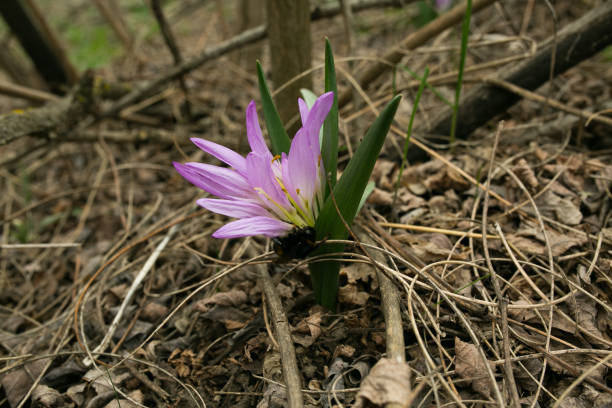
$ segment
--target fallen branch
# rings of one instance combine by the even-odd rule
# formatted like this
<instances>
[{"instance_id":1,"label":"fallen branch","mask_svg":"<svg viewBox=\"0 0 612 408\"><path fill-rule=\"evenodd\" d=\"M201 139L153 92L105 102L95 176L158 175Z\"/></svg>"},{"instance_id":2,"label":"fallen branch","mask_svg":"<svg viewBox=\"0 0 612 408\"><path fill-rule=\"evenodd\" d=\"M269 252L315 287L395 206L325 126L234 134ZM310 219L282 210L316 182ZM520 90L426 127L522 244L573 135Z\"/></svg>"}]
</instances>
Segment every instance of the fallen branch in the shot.
<instances>
[{"instance_id":1,"label":"fallen branch","mask_svg":"<svg viewBox=\"0 0 612 408\"><path fill-rule=\"evenodd\" d=\"M11 113L0 116L0 146L4 145L23 136L34 135L54 136L53 134L60 134L68 130L84 116L90 112L93 102L93 73L89 71L84 74L72 95L50 103L42 107L28 110L16 110Z\"/></svg>"},{"instance_id":2,"label":"fallen branch","mask_svg":"<svg viewBox=\"0 0 612 408\"><path fill-rule=\"evenodd\" d=\"M553 36L549 37L532 57L525 61L501 71L497 76L498 79L527 90L534 90L549 80L552 55L555 48L557 57L555 59L554 74L558 75L597 53L612 42L612 31L609 26L612 19L612 2L605 2L561 30L557 36L556 47ZM483 125L495 116L503 112L520 100L520 95L487 82L467 92L460 104L457 123L457 137L465 138L474 130ZM433 136L449 135L452 113L450 109L446 109L432 121L433 125L428 133ZM423 160L426 156L422 150L411 148L409 155L409 160Z\"/></svg>"},{"instance_id":3,"label":"fallen branch","mask_svg":"<svg viewBox=\"0 0 612 408\"><path fill-rule=\"evenodd\" d=\"M364 89L375 79L388 69L391 68L401 60L405 55L405 51L416 48L448 28L453 26L461 21L466 10L466 3L465 1L450 10L415 32L406 37L398 46L394 47L381 58L382 61L374 64L358 77L358 83ZM474 0L472 7L472 13L476 13L484 9L488 6L495 2L495 0ZM351 100L352 94L352 90L348 90L340 94L338 101L339 106L343 106Z\"/></svg>"}]
</instances>

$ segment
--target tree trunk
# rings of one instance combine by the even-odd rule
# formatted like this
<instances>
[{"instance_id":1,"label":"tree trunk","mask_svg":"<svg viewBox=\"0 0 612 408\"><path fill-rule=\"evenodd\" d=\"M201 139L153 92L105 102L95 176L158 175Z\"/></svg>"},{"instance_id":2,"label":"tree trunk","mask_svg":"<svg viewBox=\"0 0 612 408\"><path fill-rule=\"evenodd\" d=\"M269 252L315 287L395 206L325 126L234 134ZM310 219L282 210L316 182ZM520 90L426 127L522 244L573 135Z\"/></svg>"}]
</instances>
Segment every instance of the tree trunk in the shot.
<instances>
[{"instance_id":1,"label":"tree trunk","mask_svg":"<svg viewBox=\"0 0 612 408\"><path fill-rule=\"evenodd\" d=\"M266 0L266 7L268 31L272 66L272 79L275 89L311 68L311 45L309 0ZM282 121L286 124L298 114L297 99L300 95L300 88L312 89L312 80L310 74L295 81L276 96L275 101Z\"/></svg>"}]
</instances>

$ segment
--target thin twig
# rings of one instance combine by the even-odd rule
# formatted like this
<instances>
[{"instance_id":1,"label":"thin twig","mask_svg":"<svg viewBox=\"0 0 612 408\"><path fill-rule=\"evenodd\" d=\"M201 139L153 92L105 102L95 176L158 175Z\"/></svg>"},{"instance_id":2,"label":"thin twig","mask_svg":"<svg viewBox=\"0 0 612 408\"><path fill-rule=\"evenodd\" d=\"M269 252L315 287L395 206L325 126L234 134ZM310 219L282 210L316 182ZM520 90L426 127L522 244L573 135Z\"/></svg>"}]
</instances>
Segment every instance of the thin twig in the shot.
<instances>
[{"instance_id":1,"label":"thin twig","mask_svg":"<svg viewBox=\"0 0 612 408\"><path fill-rule=\"evenodd\" d=\"M160 0L150 0L152 10L160 28L165 42L172 55L174 61L174 65L177 66L184 62L176 40L171 28L164 14ZM179 85L185 96L183 107L185 113L189 114L190 108L189 100L187 99L188 89L184 77L180 76L178 79Z\"/></svg>"},{"instance_id":2,"label":"thin twig","mask_svg":"<svg viewBox=\"0 0 612 408\"><path fill-rule=\"evenodd\" d=\"M589 119L611 126L612 126L612 119L605 116L595 115L591 112L575 108L561 103L548 97L544 97L536 93L520 87L502 79L494 78L486 78L485 82L505 89L519 95L523 98L547 105L554 108L588 120Z\"/></svg>"},{"instance_id":3,"label":"thin twig","mask_svg":"<svg viewBox=\"0 0 612 408\"><path fill-rule=\"evenodd\" d=\"M387 357L398 362L405 362L405 346L403 332L402 320L400 308L400 298L399 293L394 283L382 271L375 267L376 274L379 284L381 295L382 307L385 321L386 343L386 347ZM375 245L375 243L365 231L357 225L354 229L361 242L368 244ZM380 263L385 263L385 256L379 252L374 252L370 256Z\"/></svg>"},{"instance_id":4,"label":"thin twig","mask_svg":"<svg viewBox=\"0 0 612 408\"><path fill-rule=\"evenodd\" d=\"M484 236L481 234L452 230L431 227L415 225L407 224L396 223L382 222L377 222L380 226L421 232L432 233L438 233L442 234L470 238L481 238ZM491 234L487 234L487 239L499 239L499 236Z\"/></svg>"},{"instance_id":5,"label":"thin twig","mask_svg":"<svg viewBox=\"0 0 612 408\"><path fill-rule=\"evenodd\" d=\"M299 408L303 407L303 398L301 388L301 382L293 340L291 336L291 328L275 286L267 270L267 266L262 264L255 265L259 275L263 289L272 317L272 323L275 329L281 358L283 377L287 388L288 406L291 408ZM257 254L253 248L249 246L248 251L250 256L255 257Z\"/></svg>"},{"instance_id":6,"label":"thin twig","mask_svg":"<svg viewBox=\"0 0 612 408\"><path fill-rule=\"evenodd\" d=\"M28 244L0 244L0 249L30 249L51 248L67 248L80 247L83 243L32 243Z\"/></svg>"},{"instance_id":7,"label":"thin twig","mask_svg":"<svg viewBox=\"0 0 612 408\"><path fill-rule=\"evenodd\" d=\"M161 253L177 230L180 224L174 224L168 231L165 236L152 253L134 279L113 320L102 341L91 353L97 353L104 352L114 334L127 307L130 303L132 298L142 282L152 268ZM83 361L85 365L89 366L93 362L87 359Z\"/></svg>"}]
</instances>

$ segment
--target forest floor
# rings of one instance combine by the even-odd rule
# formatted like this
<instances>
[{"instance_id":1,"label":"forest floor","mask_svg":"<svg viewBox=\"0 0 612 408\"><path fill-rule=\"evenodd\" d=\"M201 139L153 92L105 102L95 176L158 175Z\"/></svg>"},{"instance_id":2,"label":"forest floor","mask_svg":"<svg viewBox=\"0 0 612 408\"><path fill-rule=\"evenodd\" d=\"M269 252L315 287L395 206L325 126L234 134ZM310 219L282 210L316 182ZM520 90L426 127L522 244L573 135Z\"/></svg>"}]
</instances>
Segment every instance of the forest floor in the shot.
<instances>
[{"instance_id":1,"label":"forest floor","mask_svg":"<svg viewBox=\"0 0 612 408\"><path fill-rule=\"evenodd\" d=\"M246 155L245 110L250 100L259 98L253 55L268 69L265 41L211 61L186 75L187 97L177 83L105 120L80 127L91 115L72 125L79 131L48 132L21 138L0 148L1 212L0 296L0 407L154 407L286 407L284 381L275 325L262 289L262 265L270 274L290 325L305 406L379 406L401 400L407 406L504 406L612 407L612 207L612 126L587 120L534 100L523 100L475 131L468 140L458 140L453 151L438 143L425 161L408 163L396 188L403 145L419 82L404 68L421 75L428 66L431 86L448 101L454 99L461 29L459 23L405 56L394 72L383 73L361 94L340 110L340 170L344 167L379 109L396 91L405 95L372 177L377 185L354 224L360 241L376 247L365 257L359 245L347 244L343 257L337 311L315 305L306 261L279 263L265 238L218 240L210 235L227 220L194 205L204 194L179 176L171 162L197 161L218 164L190 143L189 137L212 139ZM473 14L466 66L464 93L508 66L528 58L555 29L546 3L514 0ZM353 47L348 50L342 16L312 22L314 93L322 93L324 38L328 36L336 54L340 92L351 88L351 76L413 31L421 12L412 4L400 9L372 9L354 14ZM612 59L609 48L537 88L537 93L564 105L594 113L612 108ZM104 84L133 84L158 77L173 65L159 32L136 29L134 50L113 56L94 72ZM185 58L230 37L236 19L204 1L187 10L172 2L168 12ZM434 92L426 89L418 106L412 137L420 141L444 104ZM555 2L558 30L601 2ZM385 320L383 281L392 283L401 315L400 323ZM27 107L33 103L13 97L1 97L0 114ZM390 341L404 349L406 363L388 359ZM115 103L110 97L96 101L97 113ZM486 247L483 243L482 223L488 224ZM190 115L185 116L184 101L189 101Z\"/></svg>"}]
</instances>

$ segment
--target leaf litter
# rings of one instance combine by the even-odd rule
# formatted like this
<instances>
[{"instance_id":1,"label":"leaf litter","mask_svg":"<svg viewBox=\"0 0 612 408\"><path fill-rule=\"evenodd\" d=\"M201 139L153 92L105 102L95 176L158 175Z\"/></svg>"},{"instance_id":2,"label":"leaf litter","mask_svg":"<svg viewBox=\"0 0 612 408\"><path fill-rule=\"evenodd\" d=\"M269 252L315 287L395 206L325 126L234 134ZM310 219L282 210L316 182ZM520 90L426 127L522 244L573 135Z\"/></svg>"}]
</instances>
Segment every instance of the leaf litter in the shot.
<instances>
[{"instance_id":1,"label":"leaf litter","mask_svg":"<svg viewBox=\"0 0 612 408\"><path fill-rule=\"evenodd\" d=\"M372 233L379 247L389 252L384 269L400 291L407 362L385 358L387 337L380 285L373 265L351 244L340 277L339 309L332 312L314 306L307 271L303 266L268 264L290 322L306 406L376 406L413 401L414 406L448 406L462 400L477 407L495 404L496 389L510 402L503 344L509 342L511 368L522 403L531 406L606 407L612 402L609 358L612 344L612 249L610 147L601 148L601 128L583 128L579 121L565 121L561 131L548 126L554 119L549 110L524 101L508 111L498 150L492 152L493 133L483 127L469 141L459 143L454 152L439 151L450 165L437 158L406 166L397 192L393 191L401 163L392 145L387 146L372 175L377 184L359 224L393 222L436 230L427 232L385 226L384 233ZM82 244L77 248L1 249L0 270L4 284L0 293L3 366L0 376L2 406L15 407L29 394L29 406L203 406L285 406L287 397L273 327L252 265L243 266L220 279L218 274L247 259L244 251L251 245L264 252L265 240L222 241L209 238L224 219L204 212L193 213L194 192L170 169L169 162L183 159L174 147L152 142L131 145L59 142L6 166L3 172L3 243L71 241ZM188 77L200 116L182 130L193 136L215 136L241 150L243 106L257 91L246 75L236 74L244 84L239 90L225 68L210 66L205 75L195 72ZM540 90L565 103L587 108L611 100L607 63L598 57L568 72ZM135 276L162 237L154 231L182 218L180 229L154 265L111 340L111 345L92 366L85 365L86 349L93 350L103 338ZM504 338L498 304L481 241L483 189L461 175L460 169L484 184L491 153L496 155L490 189L488 234L496 235L496 222L505 236L487 240L491 261L507 306L508 338ZM371 10L363 18L387 28L385 44L392 40L399 16ZM454 67L452 54L422 53L418 65ZM176 93L160 102L159 110L168 120L168 131L176 130ZM426 121L440 105L434 96L425 92L416 121ZM505 31L490 24L496 11L488 10L473 21L481 30ZM124 60L112 68L127 75L105 72L109 80L136 75ZM567 23L582 5L559 5L560 22ZM155 76L160 64L155 59L145 60L139 77ZM103 130L127 132L130 125L117 120L102 123ZM500 46L495 50L480 48L470 61L510 50ZM547 7L537 4L532 19L548 22ZM534 24L527 31L535 39L545 38L543 24ZM177 143L192 160L202 159L180 139ZM430 268L409 266L408 251ZM86 294L79 305L76 327L71 320L81 292ZM388 77L380 83L380 93L393 91ZM358 134L365 132L358 120L346 123ZM364 38L356 37L365 53L374 49ZM350 118L357 110L350 106L341 111L341 118ZM189 21L211 17L202 8ZM16 141L11 149L28 149L28 141ZM342 29L324 33L340 42ZM524 186L523 190L505 169L512 171ZM108 262L86 290L87 281ZM397 75L400 86L413 79ZM397 122L402 126L408 118L400 115ZM355 148L358 138L346 135ZM185 43L199 40L186 34Z\"/></svg>"}]
</instances>

